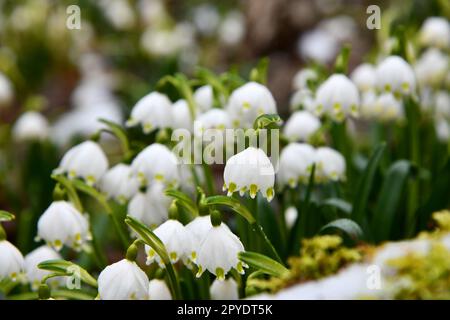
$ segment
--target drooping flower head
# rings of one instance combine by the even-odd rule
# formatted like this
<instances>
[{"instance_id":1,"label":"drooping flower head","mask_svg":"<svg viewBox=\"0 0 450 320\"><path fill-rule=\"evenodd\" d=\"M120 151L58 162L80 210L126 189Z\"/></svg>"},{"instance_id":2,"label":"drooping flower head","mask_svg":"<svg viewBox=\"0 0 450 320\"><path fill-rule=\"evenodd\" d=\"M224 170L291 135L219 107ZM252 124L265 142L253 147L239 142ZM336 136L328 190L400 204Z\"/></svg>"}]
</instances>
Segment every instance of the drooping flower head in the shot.
<instances>
[{"instance_id":1,"label":"drooping flower head","mask_svg":"<svg viewBox=\"0 0 450 320\"><path fill-rule=\"evenodd\" d=\"M214 99L213 89L212 86L208 85L204 85L195 90L194 95L194 99L199 111L201 112L205 112L209 110L213 107Z\"/></svg>"},{"instance_id":2,"label":"drooping flower head","mask_svg":"<svg viewBox=\"0 0 450 320\"><path fill-rule=\"evenodd\" d=\"M253 147L249 147L243 151L229 158L225 165L224 174L224 191L227 190L230 197L235 191L239 192L241 196L248 192L249 192L251 198L255 198L258 191L270 201L274 195L274 169L270 160L263 150Z\"/></svg>"},{"instance_id":3,"label":"drooping flower head","mask_svg":"<svg viewBox=\"0 0 450 320\"><path fill-rule=\"evenodd\" d=\"M170 291L165 281L160 279L154 279L149 282L149 300L172 300L172 296Z\"/></svg>"},{"instance_id":4,"label":"drooping flower head","mask_svg":"<svg viewBox=\"0 0 450 320\"><path fill-rule=\"evenodd\" d=\"M296 187L298 183L307 183L311 174L311 170L316 158L316 151L311 145L300 143L291 143L282 150L280 157L280 162L278 176L280 185L288 185L292 188Z\"/></svg>"},{"instance_id":5,"label":"drooping flower head","mask_svg":"<svg viewBox=\"0 0 450 320\"><path fill-rule=\"evenodd\" d=\"M381 91L394 93L396 95L408 95L416 91L416 81L412 67L402 58L398 56L389 56L382 61L376 68L376 76L377 88Z\"/></svg>"},{"instance_id":6,"label":"drooping flower head","mask_svg":"<svg viewBox=\"0 0 450 320\"><path fill-rule=\"evenodd\" d=\"M5 278L9 278L14 281L15 281L23 274L24 270L24 259L21 252L12 244L6 240L0 240L0 280Z\"/></svg>"},{"instance_id":7,"label":"drooping flower head","mask_svg":"<svg viewBox=\"0 0 450 320\"><path fill-rule=\"evenodd\" d=\"M336 181L345 179L345 175L346 165L344 157L337 151L331 148L327 147L319 147L316 151L316 172L315 177L318 182Z\"/></svg>"},{"instance_id":8,"label":"drooping flower head","mask_svg":"<svg viewBox=\"0 0 450 320\"><path fill-rule=\"evenodd\" d=\"M313 134L320 128L321 124L320 120L314 115L307 111L295 111L287 121L283 131L284 135L291 141L308 141Z\"/></svg>"},{"instance_id":9,"label":"drooping flower head","mask_svg":"<svg viewBox=\"0 0 450 320\"><path fill-rule=\"evenodd\" d=\"M356 85L360 92L365 92L369 90L373 90L376 85L376 79L375 68L372 64L364 63L354 69L351 75L351 79Z\"/></svg>"},{"instance_id":10,"label":"drooping flower head","mask_svg":"<svg viewBox=\"0 0 450 320\"><path fill-rule=\"evenodd\" d=\"M109 198L113 198L120 203L124 203L134 195L137 191L139 187L139 182L137 178L132 176L131 168L127 165L121 163L116 165L107 171L103 176L100 182L100 189L107 194Z\"/></svg>"},{"instance_id":11,"label":"drooping flower head","mask_svg":"<svg viewBox=\"0 0 450 320\"><path fill-rule=\"evenodd\" d=\"M19 141L30 140L44 140L48 138L49 132L49 125L47 120L44 116L37 112L33 111L29 111L24 113L19 117L14 125L13 130L13 138Z\"/></svg>"},{"instance_id":12,"label":"drooping flower head","mask_svg":"<svg viewBox=\"0 0 450 320\"><path fill-rule=\"evenodd\" d=\"M447 19L443 17L430 17L425 20L422 26L419 33L420 39L421 44L425 46L430 46L439 48L444 49L450 48L450 25Z\"/></svg>"},{"instance_id":13,"label":"drooping flower head","mask_svg":"<svg viewBox=\"0 0 450 320\"><path fill-rule=\"evenodd\" d=\"M215 279L210 288L210 293L212 301L213 300L239 300L238 286L236 282L233 278L228 278L228 279L222 281Z\"/></svg>"},{"instance_id":14,"label":"drooping flower head","mask_svg":"<svg viewBox=\"0 0 450 320\"><path fill-rule=\"evenodd\" d=\"M62 259L58 252L46 245L42 245L25 256L24 265L27 278L28 281L31 285L32 290L37 290L43 278L51 273L51 271L45 270L38 268L38 264L48 260ZM54 277L47 280L47 284L53 285L57 285L62 279L58 277Z\"/></svg>"}]
</instances>

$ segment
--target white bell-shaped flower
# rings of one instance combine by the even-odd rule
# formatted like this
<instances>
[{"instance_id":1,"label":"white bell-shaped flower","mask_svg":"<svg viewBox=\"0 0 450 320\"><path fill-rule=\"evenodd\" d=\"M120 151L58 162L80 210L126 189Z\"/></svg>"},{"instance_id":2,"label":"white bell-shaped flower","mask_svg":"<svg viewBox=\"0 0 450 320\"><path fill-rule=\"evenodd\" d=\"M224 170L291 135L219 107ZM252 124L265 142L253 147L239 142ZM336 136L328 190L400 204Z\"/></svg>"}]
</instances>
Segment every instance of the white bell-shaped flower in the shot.
<instances>
[{"instance_id":1,"label":"white bell-shaped flower","mask_svg":"<svg viewBox=\"0 0 450 320\"><path fill-rule=\"evenodd\" d=\"M319 114L325 113L333 119L337 121L343 121L348 115L357 116L359 112L359 107L360 103L358 90L354 83L343 74L334 74L321 84L316 93L316 112Z\"/></svg>"},{"instance_id":2,"label":"white bell-shaped flower","mask_svg":"<svg viewBox=\"0 0 450 320\"><path fill-rule=\"evenodd\" d=\"M318 80L318 75L317 73L314 69L306 68L297 72L294 76L293 81L292 79L293 87L296 90L309 89L308 82Z\"/></svg>"},{"instance_id":3,"label":"white bell-shaped flower","mask_svg":"<svg viewBox=\"0 0 450 320\"><path fill-rule=\"evenodd\" d=\"M24 263L27 279L30 284L32 289L37 290L43 278L52 272L38 268L38 264L49 260L62 259L58 252L46 245L43 245L34 250L26 255L25 258ZM55 277L47 280L47 284L54 286L61 282L61 277Z\"/></svg>"},{"instance_id":4,"label":"white bell-shaped flower","mask_svg":"<svg viewBox=\"0 0 450 320\"><path fill-rule=\"evenodd\" d=\"M148 295L149 281L147 276L143 270L136 264L136 262L123 259L106 267L100 274L98 278L98 288L99 298L102 300L148 300Z\"/></svg>"},{"instance_id":5,"label":"white bell-shaped flower","mask_svg":"<svg viewBox=\"0 0 450 320\"><path fill-rule=\"evenodd\" d=\"M161 144L154 143L140 152L132 162L131 166L133 174L137 176L143 185L147 185L155 181L163 182L168 185L176 185L179 181L178 171L177 169L178 161L175 155L165 146Z\"/></svg>"},{"instance_id":6,"label":"white bell-shaped flower","mask_svg":"<svg viewBox=\"0 0 450 320\"><path fill-rule=\"evenodd\" d=\"M50 246L59 251L64 245L66 245L76 250L80 250L85 242L91 239L91 235L89 231L89 223L87 218L81 213L70 203L66 201L55 201L50 205L39 219L38 223L37 240L42 239Z\"/></svg>"},{"instance_id":7,"label":"white bell-shaped flower","mask_svg":"<svg viewBox=\"0 0 450 320\"><path fill-rule=\"evenodd\" d=\"M263 114L273 114L277 113L276 103L270 91L265 86L255 82L249 82L233 91L228 101L227 110L229 113L233 122L233 126L244 128L252 128L253 124L257 117Z\"/></svg>"},{"instance_id":8,"label":"white bell-shaped flower","mask_svg":"<svg viewBox=\"0 0 450 320\"><path fill-rule=\"evenodd\" d=\"M435 122L435 127L436 135L439 141L445 143L447 143L450 139L450 123L445 119L436 119Z\"/></svg>"},{"instance_id":9,"label":"white bell-shaped flower","mask_svg":"<svg viewBox=\"0 0 450 320\"><path fill-rule=\"evenodd\" d=\"M448 92L444 91L438 91L435 96L435 109L436 117L439 118L444 118L448 120L450 120L450 95Z\"/></svg>"},{"instance_id":10,"label":"white bell-shaped flower","mask_svg":"<svg viewBox=\"0 0 450 320\"><path fill-rule=\"evenodd\" d=\"M241 42L245 35L246 29L246 23L245 18L243 14L240 10L230 10L223 19L218 31L220 42L228 46L237 46Z\"/></svg>"},{"instance_id":11,"label":"white bell-shaped flower","mask_svg":"<svg viewBox=\"0 0 450 320\"><path fill-rule=\"evenodd\" d=\"M149 300L172 300L172 296L170 291L165 281L163 280L158 279L154 279L149 282Z\"/></svg>"},{"instance_id":12,"label":"white bell-shaped flower","mask_svg":"<svg viewBox=\"0 0 450 320\"><path fill-rule=\"evenodd\" d=\"M286 226L290 229L293 227L298 217L298 211L296 207L292 206L291 206L287 208L284 213L285 223L286 221Z\"/></svg>"},{"instance_id":13,"label":"white bell-shaped flower","mask_svg":"<svg viewBox=\"0 0 450 320\"><path fill-rule=\"evenodd\" d=\"M85 141L73 147L66 152L61 161L58 168L54 171L57 173L66 173L69 178L73 178L80 177L84 179L88 185L93 185L99 181L108 168L108 159L98 144L92 141Z\"/></svg>"},{"instance_id":14,"label":"white bell-shaped flower","mask_svg":"<svg viewBox=\"0 0 450 320\"><path fill-rule=\"evenodd\" d=\"M12 244L6 240L0 240L0 280L5 278L9 278L15 281L23 274L24 270L24 259L21 252Z\"/></svg>"},{"instance_id":15,"label":"white bell-shaped flower","mask_svg":"<svg viewBox=\"0 0 450 320\"><path fill-rule=\"evenodd\" d=\"M316 170L315 179L319 182L336 181L345 179L346 164L343 156L337 151L331 148L327 147L319 147L316 151Z\"/></svg>"},{"instance_id":16,"label":"white bell-shaped flower","mask_svg":"<svg viewBox=\"0 0 450 320\"><path fill-rule=\"evenodd\" d=\"M224 184L223 191L228 190L228 195L231 196L235 191L239 191L241 196L248 192L249 192L251 198L255 198L258 191L269 201L274 197L274 169L270 160L263 150L252 147L249 147L243 151L229 158L225 165L224 174Z\"/></svg>"},{"instance_id":17,"label":"white bell-shaped flower","mask_svg":"<svg viewBox=\"0 0 450 320\"><path fill-rule=\"evenodd\" d=\"M219 226L215 226L209 230L198 251L196 263L198 267L197 277L200 277L203 272L207 270L215 275L220 280L224 280L226 275L232 268L236 269L239 273L243 274L245 265L238 259L238 254L244 251L244 247L239 238L235 235L222 222Z\"/></svg>"},{"instance_id":18,"label":"white bell-shaped flower","mask_svg":"<svg viewBox=\"0 0 450 320\"><path fill-rule=\"evenodd\" d=\"M133 108L129 119L127 120L126 125L130 127L140 124L142 127L144 133L149 133L155 129L160 129L170 127L172 123L171 110L172 105L171 102L166 95L156 92L152 92L139 100Z\"/></svg>"},{"instance_id":19,"label":"white bell-shaped flower","mask_svg":"<svg viewBox=\"0 0 450 320\"><path fill-rule=\"evenodd\" d=\"M363 92L374 89L376 85L376 78L375 67L368 63L363 63L354 69L350 76L351 80L355 83L360 92Z\"/></svg>"},{"instance_id":20,"label":"white bell-shaped flower","mask_svg":"<svg viewBox=\"0 0 450 320\"><path fill-rule=\"evenodd\" d=\"M361 114L364 118L370 119L376 117L375 107L375 103L377 98L377 93L373 90L368 90L370 91L363 92L361 95L361 106L360 110Z\"/></svg>"},{"instance_id":21,"label":"white bell-shaped flower","mask_svg":"<svg viewBox=\"0 0 450 320\"><path fill-rule=\"evenodd\" d=\"M315 100L312 91L308 89L301 89L297 91L292 95L292 96L289 103L290 105L290 109L294 111L294 110L303 109L310 112L310 113L314 113L315 111Z\"/></svg>"},{"instance_id":22,"label":"white bell-shaped flower","mask_svg":"<svg viewBox=\"0 0 450 320\"><path fill-rule=\"evenodd\" d=\"M12 85L10 81L4 74L0 72L0 108L3 107L7 106L12 102L14 94Z\"/></svg>"},{"instance_id":23,"label":"white bell-shaped flower","mask_svg":"<svg viewBox=\"0 0 450 320\"><path fill-rule=\"evenodd\" d=\"M194 95L194 100L198 109L199 113L205 112L209 110L213 107L214 99L213 89L211 85L204 85L195 90Z\"/></svg>"},{"instance_id":24,"label":"white bell-shaped flower","mask_svg":"<svg viewBox=\"0 0 450 320\"><path fill-rule=\"evenodd\" d=\"M404 94L408 95L416 91L416 81L413 69L404 59L398 56L389 56L382 61L376 68L376 76L377 88L381 91L392 92L397 95Z\"/></svg>"},{"instance_id":25,"label":"white bell-shaped flower","mask_svg":"<svg viewBox=\"0 0 450 320\"><path fill-rule=\"evenodd\" d=\"M211 218L208 214L207 216L199 216L186 225L186 229L190 232L193 240L193 244L194 248L199 248L209 231L209 230L213 228L213 226L211 222ZM227 224L223 224L223 227L228 228Z\"/></svg>"},{"instance_id":26,"label":"white bell-shaped flower","mask_svg":"<svg viewBox=\"0 0 450 320\"><path fill-rule=\"evenodd\" d=\"M100 182L99 186L101 190L107 194L109 198L112 198L116 200L120 203L124 203L132 197L138 190L139 186L139 182L137 178L132 176L131 167L128 165L120 163L116 165L107 171L103 176Z\"/></svg>"},{"instance_id":27,"label":"white bell-shaped flower","mask_svg":"<svg viewBox=\"0 0 450 320\"><path fill-rule=\"evenodd\" d=\"M206 130L211 129L221 130L227 129L232 127L231 119L229 115L225 110L214 108L198 116L194 124L194 132L196 136L200 137L204 134Z\"/></svg>"},{"instance_id":28,"label":"white bell-shaped flower","mask_svg":"<svg viewBox=\"0 0 450 320\"><path fill-rule=\"evenodd\" d=\"M186 129L190 131L192 131L193 127L193 121L189 107L185 99L181 99L174 103L172 108L173 126L174 129Z\"/></svg>"},{"instance_id":29,"label":"white bell-shaped flower","mask_svg":"<svg viewBox=\"0 0 450 320\"><path fill-rule=\"evenodd\" d=\"M313 134L320 128L321 124L320 120L314 115L307 111L295 111L290 117L287 121L284 128L283 132L286 137L291 141L308 141Z\"/></svg>"},{"instance_id":30,"label":"white bell-shaped flower","mask_svg":"<svg viewBox=\"0 0 450 320\"><path fill-rule=\"evenodd\" d=\"M298 183L307 183L311 174L311 170L316 158L315 149L311 146L307 144L297 143L291 143L282 150L280 157L280 161L278 175L279 183L281 186L288 185L292 188L296 187Z\"/></svg>"},{"instance_id":31,"label":"white bell-shaped flower","mask_svg":"<svg viewBox=\"0 0 450 320\"><path fill-rule=\"evenodd\" d=\"M450 48L450 25L447 19L443 17L428 17L424 22L420 30L419 35L421 44L425 46L432 46L437 47L442 49L446 49Z\"/></svg>"},{"instance_id":32,"label":"white bell-shaped flower","mask_svg":"<svg viewBox=\"0 0 450 320\"><path fill-rule=\"evenodd\" d=\"M448 55L442 53L439 49L433 48L429 48L423 53L416 63L415 67L415 71L418 83L422 86L429 86L431 87L440 86L449 71L449 59Z\"/></svg>"},{"instance_id":33,"label":"white bell-shaped flower","mask_svg":"<svg viewBox=\"0 0 450 320\"><path fill-rule=\"evenodd\" d=\"M213 282L210 288L210 295L212 300L238 300L239 298L238 286L236 282L233 278L228 278L228 279L221 281L217 279Z\"/></svg>"},{"instance_id":34,"label":"white bell-shaped flower","mask_svg":"<svg viewBox=\"0 0 450 320\"><path fill-rule=\"evenodd\" d=\"M44 140L48 138L49 134L49 125L47 120L44 116L37 112L33 111L29 111L24 113L19 117L14 125L12 133L14 139L18 141L31 140Z\"/></svg>"},{"instance_id":35,"label":"white bell-shaped flower","mask_svg":"<svg viewBox=\"0 0 450 320\"><path fill-rule=\"evenodd\" d=\"M401 101L395 97L392 93L384 93L378 96L374 104L374 112L377 118L385 121L389 121L398 120L404 117L403 105Z\"/></svg>"},{"instance_id":36,"label":"white bell-shaped flower","mask_svg":"<svg viewBox=\"0 0 450 320\"><path fill-rule=\"evenodd\" d=\"M171 203L172 199L164 194L165 187L162 183L156 182L149 186L145 192L140 192L136 193L129 203L128 206L128 214L137 219L146 225L152 227L158 226L159 225L168 219L168 210Z\"/></svg>"},{"instance_id":37,"label":"white bell-shaped flower","mask_svg":"<svg viewBox=\"0 0 450 320\"><path fill-rule=\"evenodd\" d=\"M155 234L163 243L169 256L171 263L176 263L181 259L187 264L191 261L195 261L197 255L196 250L193 246L193 241L190 232L178 220L170 219L165 222L153 231ZM164 264L158 254L150 247L146 244L145 251L147 254L147 264L150 264L155 261L158 263L161 268L164 268Z\"/></svg>"}]
</instances>

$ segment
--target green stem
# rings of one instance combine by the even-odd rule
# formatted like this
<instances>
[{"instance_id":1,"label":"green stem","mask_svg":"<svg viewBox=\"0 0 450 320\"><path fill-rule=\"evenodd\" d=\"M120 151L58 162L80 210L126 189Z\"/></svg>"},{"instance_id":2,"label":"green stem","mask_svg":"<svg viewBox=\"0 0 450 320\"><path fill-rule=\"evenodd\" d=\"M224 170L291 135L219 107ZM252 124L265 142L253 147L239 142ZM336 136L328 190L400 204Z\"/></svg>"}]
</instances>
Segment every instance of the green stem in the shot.
<instances>
[{"instance_id":1,"label":"green stem","mask_svg":"<svg viewBox=\"0 0 450 320\"><path fill-rule=\"evenodd\" d=\"M209 195L212 195L216 194L214 184L214 180L211 168L209 165L207 165L203 160L202 165L206 181L206 185L208 192Z\"/></svg>"},{"instance_id":2,"label":"green stem","mask_svg":"<svg viewBox=\"0 0 450 320\"><path fill-rule=\"evenodd\" d=\"M262 227L256 222L252 224L252 226L253 230L262 238L265 243L271 254L276 260L282 264L284 264L283 263L280 257L270 241L264 232Z\"/></svg>"}]
</instances>

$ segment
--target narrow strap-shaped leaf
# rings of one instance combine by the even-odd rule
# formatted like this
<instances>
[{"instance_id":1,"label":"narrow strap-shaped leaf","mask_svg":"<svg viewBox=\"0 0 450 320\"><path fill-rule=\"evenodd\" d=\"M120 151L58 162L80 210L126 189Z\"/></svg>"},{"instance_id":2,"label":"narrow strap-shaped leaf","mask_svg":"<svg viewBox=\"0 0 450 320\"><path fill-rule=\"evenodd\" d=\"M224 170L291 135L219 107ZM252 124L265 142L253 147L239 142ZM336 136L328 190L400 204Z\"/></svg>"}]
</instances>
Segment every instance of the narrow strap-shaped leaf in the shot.
<instances>
[{"instance_id":1,"label":"narrow strap-shaped leaf","mask_svg":"<svg viewBox=\"0 0 450 320\"><path fill-rule=\"evenodd\" d=\"M42 262L38 264L38 268L45 270L54 272L61 275L70 276L74 275L75 271L79 275L81 280L89 285L94 286L92 287L97 287L97 280L92 276L84 269L78 265L72 262L60 259L50 260Z\"/></svg>"},{"instance_id":2,"label":"narrow strap-shaped leaf","mask_svg":"<svg viewBox=\"0 0 450 320\"><path fill-rule=\"evenodd\" d=\"M321 206L328 206L333 207L347 214L351 214L352 210L352 205L346 201L342 199L336 198L329 198L321 203Z\"/></svg>"},{"instance_id":3,"label":"narrow strap-shaped leaf","mask_svg":"<svg viewBox=\"0 0 450 320\"><path fill-rule=\"evenodd\" d=\"M329 229L334 229L332 228L338 229L344 232L351 238L354 240L360 239L363 234L363 232L360 226L355 222L349 219L342 218L344 219L338 219L331 222L327 224L321 228L320 232L323 232Z\"/></svg>"},{"instance_id":4,"label":"narrow strap-shaped leaf","mask_svg":"<svg viewBox=\"0 0 450 320\"><path fill-rule=\"evenodd\" d=\"M362 176L357 185L357 191L354 198L352 215L352 219L356 222L360 224L364 222L365 218L365 214L367 211L367 205L370 192L371 191L376 170L381 159L383 153L386 146L386 143L383 142L376 148L372 155Z\"/></svg>"},{"instance_id":5,"label":"narrow strap-shaped leaf","mask_svg":"<svg viewBox=\"0 0 450 320\"><path fill-rule=\"evenodd\" d=\"M12 213L2 210L0 210L0 221L11 221L15 219L15 217Z\"/></svg>"},{"instance_id":6,"label":"narrow strap-shaped leaf","mask_svg":"<svg viewBox=\"0 0 450 320\"><path fill-rule=\"evenodd\" d=\"M410 162L406 160L399 160L390 166L386 174L377 203L377 205L372 223L374 236L377 241L388 240L388 238L394 222L395 214L399 204L407 178L411 172L412 166Z\"/></svg>"},{"instance_id":7,"label":"narrow strap-shaped leaf","mask_svg":"<svg viewBox=\"0 0 450 320\"><path fill-rule=\"evenodd\" d=\"M277 277L282 277L288 274L289 270L282 265L276 261L264 255L254 252L240 252L239 255L239 259L245 263L259 271L263 272L263 273Z\"/></svg>"},{"instance_id":8,"label":"narrow strap-shaped leaf","mask_svg":"<svg viewBox=\"0 0 450 320\"><path fill-rule=\"evenodd\" d=\"M177 204L185 209L194 217L198 216L198 209L196 205L192 199L186 194L179 190L173 189L167 189L165 192L166 195L173 198L178 199Z\"/></svg>"},{"instance_id":9,"label":"narrow strap-shaped leaf","mask_svg":"<svg viewBox=\"0 0 450 320\"><path fill-rule=\"evenodd\" d=\"M120 125L111 121L104 119L99 119L99 123L100 121L108 126L110 131L117 137L121 144L123 150L122 150L126 158L130 156L130 151L128 138L126 133L123 127Z\"/></svg>"},{"instance_id":10,"label":"narrow strap-shaped leaf","mask_svg":"<svg viewBox=\"0 0 450 320\"><path fill-rule=\"evenodd\" d=\"M125 222L140 236L144 243L150 246L159 256L163 262L166 268L172 293L174 299L181 299L181 292L180 285L175 272L171 263L169 256L165 247L162 241L146 226L131 216L126 216Z\"/></svg>"},{"instance_id":11,"label":"narrow strap-shaped leaf","mask_svg":"<svg viewBox=\"0 0 450 320\"><path fill-rule=\"evenodd\" d=\"M215 196L211 196L206 198L206 203L208 206L211 205L224 205L229 207L234 211L239 214L244 218L251 224L255 223L256 221L255 219L249 210L236 199L231 197L219 195Z\"/></svg>"}]
</instances>

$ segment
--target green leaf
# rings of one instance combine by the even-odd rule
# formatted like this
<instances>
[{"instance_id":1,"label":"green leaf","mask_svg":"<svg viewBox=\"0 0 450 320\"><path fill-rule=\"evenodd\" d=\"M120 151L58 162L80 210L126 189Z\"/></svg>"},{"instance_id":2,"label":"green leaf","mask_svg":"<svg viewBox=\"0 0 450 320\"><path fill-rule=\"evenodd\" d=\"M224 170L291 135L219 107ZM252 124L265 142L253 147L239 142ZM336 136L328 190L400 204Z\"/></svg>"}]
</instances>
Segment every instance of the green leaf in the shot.
<instances>
[{"instance_id":1,"label":"green leaf","mask_svg":"<svg viewBox=\"0 0 450 320\"><path fill-rule=\"evenodd\" d=\"M337 57L335 63L335 73L341 73L345 74L347 71L348 67L348 63L350 55L350 46L351 45L347 44L342 47L340 54Z\"/></svg>"},{"instance_id":2,"label":"green leaf","mask_svg":"<svg viewBox=\"0 0 450 320\"><path fill-rule=\"evenodd\" d=\"M89 285L94 286L92 287L97 287L97 280L93 277L84 269L78 265L72 262L64 260L57 259L55 260L50 260L42 262L38 264L38 268L49 271L59 274L63 276L71 276L77 273L82 281Z\"/></svg>"},{"instance_id":3,"label":"green leaf","mask_svg":"<svg viewBox=\"0 0 450 320\"><path fill-rule=\"evenodd\" d=\"M129 141L128 140L127 134L123 127L120 125L111 121L104 119L99 119L99 122L101 122L105 124L109 127L109 129L119 140L121 144L125 157L129 157L130 155Z\"/></svg>"},{"instance_id":4,"label":"green leaf","mask_svg":"<svg viewBox=\"0 0 450 320\"><path fill-rule=\"evenodd\" d=\"M262 272L266 274L281 278L289 274L289 270L282 265L276 261L264 255L254 252L240 252L238 256L241 261L256 269L257 270Z\"/></svg>"},{"instance_id":5,"label":"green leaf","mask_svg":"<svg viewBox=\"0 0 450 320\"><path fill-rule=\"evenodd\" d=\"M338 229L344 232L354 240L358 239L359 238L363 235L363 232L360 226L355 222L349 219L348 219L342 218L344 219L338 219L331 222L321 228L320 233L325 231L329 229Z\"/></svg>"},{"instance_id":6,"label":"green leaf","mask_svg":"<svg viewBox=\"0 0 450 320\"><path fill-rule=\"evenodd\" d=\"M394 221L395 215L401 199L404 187L408 177L412 171L413 167L409 161L405 160L398 160L390 166L385 177L378 200L372 224L373 228L373 233L377 241L388 240Z\"/></svg>"},{"instance_id":7,"label":"green leaf","mask_svg":"<svg viewBox=\"0 0 450 320\"><path fill-rule=\"evenodd\" d=\"M50 177L56 181L60 183L66 189L70 202L81 212L83 212L83 207L81 202L71 180L61 174L54 174Z\"/></svg>"},{"instance_id":8,"label":"green leaf","mask_svg":"<svg viewBox=\"0 0 450 320\"><path fill-rule=\"evenodd\" d=\"M336 198L329 198L321 203L321 206L328 206L333 207L345 213L350 214L351 214L352 210L352 205L346 201L342 199Z\"/></svg>"},{"instance_id":9,"label":"green leaf","mask_svg":"<svg viewBox=\"0 0 450 320\"><path fill-rule=\"evenodd\" d=\"M277 114L262 114L256 118L254 122L253 127L255 130L260 129L279 129L282 123L282 121L281 117Z\"/></svg>"},{"instance_id":10,"label":"green leaf","mask_svg":"<svg viewBox=\"0 0 450 320\"><path fill-rule=\"evenodd\" d=\"M360 224L364 223L366 218L367 206L369 195L372 188L374 177L379 163L381 159L383 153L386 146L385 141L376 148L371 157L364 172L361 177L357 185L357 192L356 192L353 205L352 218L354 221Z\"/></svg>"},{"instance_id":11,"label":"green leaf","mask_svg":"<svg viewBox=\"0 0 450 320\"><path fill-rule=\"evenodd\" d=\"M229 207L234 211L239 214L244 218L251 224L253 224L257 221L255 219L249 210L236 199L231 197L219 195L215 196L211 196L206 198L206 205L210 206L213 205L224 205Z\"/></svg>"},{"instance_id":12,"label":"green leaf","mask_svg":"<svg viewBox=\"0 0 450 320\"><path fill-rule=\"evenodd\" d=\"M196 205L192 199L186 194L178 190L174 189L167 189L165 192L166 195L173 198L177 199L177 204L187 210L194 217L198 216L198 209Z\"/></svg>"},{"instance_id":13,"label":"green leaf","mask_svg":"<svg viewBox=\"0 0 450 320\"><path fill-rule=\"evenodd\" d=\"M11 221L15 219L15 217L12 213L2 210L0 210L0 221Z\"/></svg>"},{"instance_id":14,"label":"green leaf","mask_svg":"<svg viewBox=\"0 0 450 320\"><path fill-rule=\"evenodd\" d=\"M142 240L154 250L159 256L163 262L166 268L172 293L174 299L181 299L181 291L177 277L170 260L169 256L165 247L162 241L146 226L131 216L127 216L125 222L140 236Z\"/></svg>"},{"instance_id":15,"label":"green leaf","mask_svg":"<svg viewBox=\"0 0 450 320\"><path fill-rule=\"evenodd\" d=\"M260 59L256 67L251 70L250 75L250 80L253 81L258 82L262 84L266 84L267 82L267 75L269 63L269 59L267 57Z\"/></svg>"}]
</instances>

